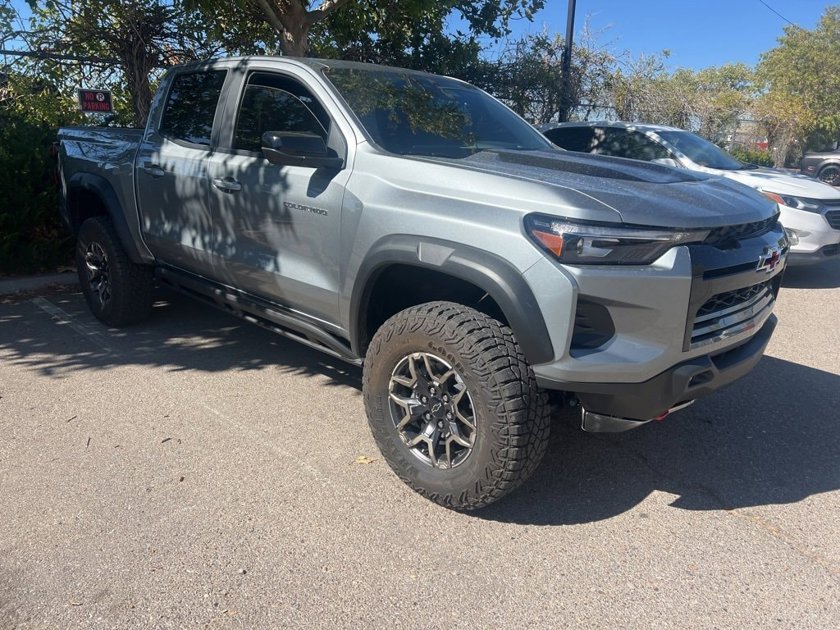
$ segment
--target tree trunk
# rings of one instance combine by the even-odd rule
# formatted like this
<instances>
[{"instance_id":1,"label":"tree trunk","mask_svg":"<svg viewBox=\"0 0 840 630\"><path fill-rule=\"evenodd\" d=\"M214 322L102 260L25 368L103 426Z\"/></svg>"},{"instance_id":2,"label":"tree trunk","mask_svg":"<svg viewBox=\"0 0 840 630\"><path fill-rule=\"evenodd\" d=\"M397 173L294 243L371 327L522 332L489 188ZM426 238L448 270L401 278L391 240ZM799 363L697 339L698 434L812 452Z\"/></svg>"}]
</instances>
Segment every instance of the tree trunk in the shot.
<instances>
[{"instance_id":1,"label":"tree trunk","mask_svg":"<svg viewBox=\"0 0 840 630\"><path fill-rule=\"evenodd\" d=\"M309 49L308 42L308 36L311 26L308 20L306 21L288 25L281 34L281 47L282 51L285 56L300 57L305 57Z\"/></svg>"}]
</instances>

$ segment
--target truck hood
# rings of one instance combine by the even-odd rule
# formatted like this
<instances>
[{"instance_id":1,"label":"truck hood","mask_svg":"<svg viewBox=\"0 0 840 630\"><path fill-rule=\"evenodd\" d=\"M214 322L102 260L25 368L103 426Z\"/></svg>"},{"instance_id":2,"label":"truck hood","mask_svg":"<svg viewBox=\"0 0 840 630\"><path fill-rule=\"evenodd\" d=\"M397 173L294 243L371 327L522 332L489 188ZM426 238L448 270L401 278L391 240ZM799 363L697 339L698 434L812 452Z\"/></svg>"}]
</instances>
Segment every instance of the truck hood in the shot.
<instances>
[{"instance_id":1,"label":"truck hood","mask_svg":"<svg viewBox=\"0 0 840 630\"><path fill-rule=\"evenodd\" d=\"M840 199L840 191L813 178L803 175L786 173L768 168L733 171L714 169L706 169L710 172L741 183L756 189L781 194L821 200Z\"/></svg>"},{"instance_id":2,"label":"truck hood","mask_svg":"<svg viewBox=\"0 0 840 630\"><path fill-rule=\"evenodd\" d=\"M587 211L597 211L601 216L606 208L618 214L622 223L673 228L702 228L741 224L765 219L775 214L777 205L747 187L713 176L636 160L558 151L484 151L463 159L431 158L437 162L507 178L533 182L535 186L552 188L561 201L576 193L577 200L588 197L588 204L601 207L582 208L579 215L564 217L587 219Z\"/></svg>"}]
</instances>

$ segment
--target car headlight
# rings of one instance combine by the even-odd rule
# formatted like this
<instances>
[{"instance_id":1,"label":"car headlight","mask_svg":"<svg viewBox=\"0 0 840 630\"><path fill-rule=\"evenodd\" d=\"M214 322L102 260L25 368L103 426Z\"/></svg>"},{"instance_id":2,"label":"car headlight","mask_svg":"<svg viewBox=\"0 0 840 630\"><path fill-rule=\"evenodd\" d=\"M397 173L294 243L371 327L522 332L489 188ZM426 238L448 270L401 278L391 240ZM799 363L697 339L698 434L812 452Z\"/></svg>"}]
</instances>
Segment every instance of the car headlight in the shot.
<instances>
[{"instance_id":1,"label":"car headlight","mask_svg":"<svg viewBox=\"0 0 840 630\"><path fill-rule=\"evenodd\" d=\"M709 234L709 230L665 230L653 227L590 223L538 215L528 215L525 219L525 229L530 238L541 248L563 263L577 264L643 265L653 262L668 250L676 245L694 242L702 242Z\"/></svg>"},{"instance_id":2,"label":"car headlight","mask_svg":"<svg viewBox=\"0 0 840 630\"><path fill-rule=\"evenodd\" d=\"M787 195L781 195L776 193L765 191L761 191L764 195L776 203L796 209L812 212L821 212L822 206L819 200L809 199Z\"/></svg>"}]
</instances>

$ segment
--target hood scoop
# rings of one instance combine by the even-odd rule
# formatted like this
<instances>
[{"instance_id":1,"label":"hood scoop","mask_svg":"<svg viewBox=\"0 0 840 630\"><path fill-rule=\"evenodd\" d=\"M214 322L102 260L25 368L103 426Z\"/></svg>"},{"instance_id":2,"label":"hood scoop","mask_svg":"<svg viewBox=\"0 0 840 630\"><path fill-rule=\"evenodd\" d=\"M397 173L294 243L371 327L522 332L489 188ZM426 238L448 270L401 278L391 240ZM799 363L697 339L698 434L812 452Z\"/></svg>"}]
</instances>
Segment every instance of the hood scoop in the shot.
<instances>
[{"instance_id":1,"label":"hood scoop","mask_svg":"<svg viewBox=\"0 0 840 630\"><path fill-rule=\"evenodd\" d=\"M463 161L467 164L472 164L507 174L533 177L536 169L582 176L651 183L674 183L706 180L708 176L652 163L613 157L566 152L530 151L499 151L482 151Z\"/></svg>"}]
</instances>

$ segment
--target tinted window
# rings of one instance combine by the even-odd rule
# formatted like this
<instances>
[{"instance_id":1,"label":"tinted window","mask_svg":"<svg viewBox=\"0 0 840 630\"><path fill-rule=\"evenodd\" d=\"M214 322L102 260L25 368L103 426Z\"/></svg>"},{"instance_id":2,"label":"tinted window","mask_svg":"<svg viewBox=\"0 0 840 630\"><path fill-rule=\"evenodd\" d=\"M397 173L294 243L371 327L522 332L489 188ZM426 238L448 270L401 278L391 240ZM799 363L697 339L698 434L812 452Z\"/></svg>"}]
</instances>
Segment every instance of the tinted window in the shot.
<instances>
[{"instance_id":1,"label":"tinted window","mask_svg":"<svg viewBox=\"0 0 840 630\"><path fill-rule=\"evenodd\" d=\"M195 144L210 145L212 127L218 101L227 71L211 71L178 75L174 80L169 93L160 127L160 132L171 138Z\"/></svg>"},{"instance_id":2,"label":"tinted window","mask_svg":"<svg viewBox=\"0 0 840 630\"><path fill-rule=\"evenodd\" d=\"M494 99L471 85L440 76L374 68L328 68L325 72L376 143L387 151L398 154L454 157L465 157L483 150L503 149L512 150L551 150L551 144L537 131Z\"/></svg>"},{"instance_id":3,"label":"tinted window","mask_svg":"<svg viewBox=\"0 0 840 630\"><path fill-rule=\"evenodd\" d=\"M553 143L569 151L585 152L589 152L593 136L593 128L589 127L567 127L565 128L557 128L546 131L545 134Z\"/></svg>"},{"instance_id":4,"label":"tinted window","mask_svg":"<svg viewBox=\"0 0 840 630\"><path fill-rule=\"evenodd\" d=\"M635 131L624 129L607 127L607 128L596 128L591 150L594 153L647 161L670 157L667 150L643 134Z\"/></svg>"},{"instance_id":5,"label":"tinted window","mask_svg":"<svg viewBox=\"0 0 840 630\"><path fill-rule=\"evenodd\" d=\"M743 164L712 143L689 132L683 131L658 131L657 135L697 164L707 167L728 170L738 170L745 168Z\"/></svg>"},{"instance_id":6,"label":"tinted window","mask_svg":"<svg viewBox=\"0 0 840 630\"><path fill-rule=\"evenodd\" d=\"M259 151L261 147L261 136L268 131L287 131L316 133L327 142L329 125L329 119L325 111L303 86L294 81L281 76L261 73L251 76L241 101L234 141L234 148L253 151Z\"/></svg>"}]
</instances>

